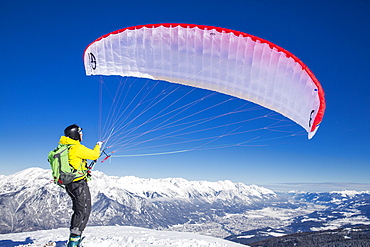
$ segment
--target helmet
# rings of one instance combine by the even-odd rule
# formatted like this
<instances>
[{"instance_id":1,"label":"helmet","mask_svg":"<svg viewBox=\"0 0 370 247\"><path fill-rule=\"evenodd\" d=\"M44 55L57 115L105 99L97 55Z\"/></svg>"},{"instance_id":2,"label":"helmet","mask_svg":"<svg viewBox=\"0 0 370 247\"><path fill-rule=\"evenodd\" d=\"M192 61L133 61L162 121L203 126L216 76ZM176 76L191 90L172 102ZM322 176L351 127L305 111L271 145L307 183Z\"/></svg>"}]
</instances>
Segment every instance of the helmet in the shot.
<instances>
[{"instance_id":1,"label":"helmet","mask_svg":"<svg viewBox=\"0 0 370 247\"><path fill-rule=\"evenodd\" d=\"M64 134L65 136L70 138L74 140L77 140L81 141L81 138L80 133L82 133L82 127L81 129L78 125L74 124L69 126L64 130Z\"/></svg>"}]
</instances>

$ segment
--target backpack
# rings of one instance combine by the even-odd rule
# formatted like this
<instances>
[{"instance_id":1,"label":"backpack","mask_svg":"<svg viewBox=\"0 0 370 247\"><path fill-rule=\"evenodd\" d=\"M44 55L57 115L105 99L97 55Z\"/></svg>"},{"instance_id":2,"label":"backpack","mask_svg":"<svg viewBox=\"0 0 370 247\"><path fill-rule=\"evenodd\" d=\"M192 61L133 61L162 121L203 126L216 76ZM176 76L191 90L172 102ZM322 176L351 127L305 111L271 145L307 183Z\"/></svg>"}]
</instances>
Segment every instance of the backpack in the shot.
<instances>
[{"instance_id":1,"label":"backpack","mask_svg":"<svg viewBox=\"0 0 370 247\"><path fill-rule=\"evenodd\" d=\"M49 152L48 157L48 162L49 162L51 166L53 179L55 184L62 185L66 185L70 183L76 178L78 177L75 170L73 168L69 163L68 153L71 146L72 145L66 144L59 144L57 148L52 151Z\"/></svg>"}]
</instances>

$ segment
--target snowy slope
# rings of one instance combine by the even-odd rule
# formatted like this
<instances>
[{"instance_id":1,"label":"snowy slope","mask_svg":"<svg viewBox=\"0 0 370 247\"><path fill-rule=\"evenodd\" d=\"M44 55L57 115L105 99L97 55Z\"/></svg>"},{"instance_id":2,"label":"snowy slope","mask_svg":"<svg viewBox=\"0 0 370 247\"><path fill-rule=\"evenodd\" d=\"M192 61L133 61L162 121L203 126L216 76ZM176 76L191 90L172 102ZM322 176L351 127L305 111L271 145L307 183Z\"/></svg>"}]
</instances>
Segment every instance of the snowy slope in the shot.
<instances>
[{"instance_id":1,"label":"snowy slope","mask_svg":"<svg viewBox=\"0 0 370 247\"><path fill-rule=\"evenodd\" d=\"M83 242L84 247L141 247L147 246L154 247L169 247L173 246L186 247L231 247L246 246L228 241L216 238L204 236L194 233L185 233L153 230L135 227L121 226L100 226L98 227L88 227L84 233L85 239ZM11 247L23 245L30 246L43 246L51 241L55 243L56 247L60 247L65 246L69 231L68 229L64 228L59 229L9 234L0 234L0 246L5 247Z\"/></svg>"}]
</instances>

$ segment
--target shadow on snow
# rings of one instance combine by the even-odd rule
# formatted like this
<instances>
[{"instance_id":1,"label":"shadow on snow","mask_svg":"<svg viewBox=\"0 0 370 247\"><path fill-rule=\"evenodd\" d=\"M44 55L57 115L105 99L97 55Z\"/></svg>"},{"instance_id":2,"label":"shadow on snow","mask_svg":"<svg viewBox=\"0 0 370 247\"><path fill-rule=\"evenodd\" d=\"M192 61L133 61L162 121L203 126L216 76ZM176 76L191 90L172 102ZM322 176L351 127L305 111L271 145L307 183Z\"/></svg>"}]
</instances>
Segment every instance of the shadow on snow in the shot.
<instances>
[{"instance_id":1,"label":"shadow on snow","mask_svg":"<svg viewBox=\"0 0 370 247\"><path fill-rule=\"evenodd\" d=\"M21 245L33 244L35 242L30 238L32 237L27 237L26 240L22 241L4 240L0 240L0 246L3 247L15 247ZM66 245L67 241L58 241L54 243L56 243L56 247L61 247ZM47 246L47 243L45 243L45 246Z\"/></svg>"}]
</instances>

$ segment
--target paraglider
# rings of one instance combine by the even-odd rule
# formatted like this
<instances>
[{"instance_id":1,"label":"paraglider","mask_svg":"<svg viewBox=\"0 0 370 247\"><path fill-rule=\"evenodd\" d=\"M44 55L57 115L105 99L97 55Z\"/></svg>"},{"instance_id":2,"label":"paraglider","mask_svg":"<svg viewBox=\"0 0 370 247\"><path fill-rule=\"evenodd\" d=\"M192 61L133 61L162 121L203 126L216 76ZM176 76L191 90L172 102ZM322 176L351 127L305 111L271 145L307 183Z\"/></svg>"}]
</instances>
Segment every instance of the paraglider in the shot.
<instances>
[{"instance_id":1,"label":"paraglider","mask_svg":"<svg viewBox=\"0 0 370 247\"><path fill-rule=\"evenodd\" d=\"M149 24L121 29L98 38L87 47L84 53L84 63L86 75L115 75L125 77L147 78L154 80L160 80L205 89L224 94L255 103L285 116L304 128L310 139L314 136L324 116L325 106L324 92L321 85L310 69L303 62L290 52L268 41L246 33L218 27L187 24Z\"/></svg>"}]
</instances>

